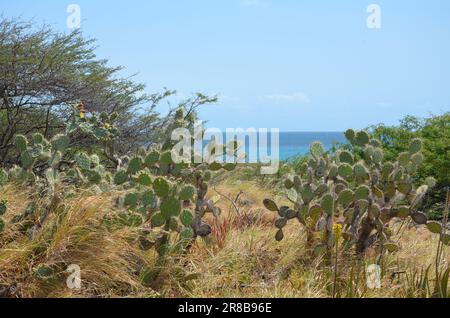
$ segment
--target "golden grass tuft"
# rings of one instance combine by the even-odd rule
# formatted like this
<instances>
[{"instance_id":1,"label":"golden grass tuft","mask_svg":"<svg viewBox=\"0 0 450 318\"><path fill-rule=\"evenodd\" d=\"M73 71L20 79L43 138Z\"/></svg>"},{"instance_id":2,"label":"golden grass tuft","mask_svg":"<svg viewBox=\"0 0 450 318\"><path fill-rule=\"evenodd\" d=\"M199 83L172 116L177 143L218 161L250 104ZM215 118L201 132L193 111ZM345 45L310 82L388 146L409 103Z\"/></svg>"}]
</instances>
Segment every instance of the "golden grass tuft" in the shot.
<instances>
[{"instance_id":1,"label":"golden grass tuft","mask_svg":"<svg viewBox=\"0 0 450 318\"><path fill-rule=\"evenodd\" d=\"M126 229L114 232L108 231L101 223L102 217L113 209L112 204L115 194L111 194L91 196L83 194L67 201L55 211L51 211L50 215L36 237L30 240L26 233L22 233L19 227L10 226L0 238L0 289L12 288L11 297L124 297L129 295L140 296L156 296L155 292L143 287L140 282L139 275L142 266L150 266L155 259L155 254L142 253L135 242L136 236L133 229ZM8 220L27 206L27 194L19 189L8 188L3 194L8 200L9 213L5 216ZM66 284L67 268L73 264L78 265L81 269L82 289L78 291L69 289ZM43 264L56 269L55 275L57 279L46 280L38 278L34 274L35 269ZM25 193L14 197L13 193ZM15 240L11 241L10 236L15 236Z\"/></svg>"},{"instance_id":2,"label":"golden grass tuft","mask_svg":"<svg viewBox=\"0 0 450 318\"><path fill-rule=\"evenodd\" d=\"M305 245L305 236L300 225L293 222L286 228L285 238L281 243L274 240L275 230L272 224L275 216L264 209L262 202L269 192L254 182L223 182L210 189L210 195L222 194L219 204L223 212L221 218L208 220L213 226L213 237L197 241L187 254L169 256L164 262L157 262L157 254L152 250L144 252L139 249L137 240L139 229L127 228L110 232L102 223L103 216L118 212L112 203L120 193L94 195L87 192L78 194L54 207L42 228L32 239L18 226L8 225L5 231L0 234L0 291L7 297L233 297L270 297L305 298L331 297L334 280L332 268L310 258L310 252ZM338 260L337 297L431 297L435 283L434 272L437 238L422 227L405 227L401 235L397 236L401 248L398 253L384 256L381 263L383 274L381 289L369 289L366 283L366 267L376 261L369 256L362 262L350 261L342 256L342 249ZM24 211L31 199L36 201L36 211L41 212L44 202L40 202L32 189L24 189L8 185L0 195L0 199L8 199L8 213L3 217L7 220ZM82 288L78 291L69 289L66 284L67 267L76 263L81 269ZM143 268L159 268L151 287L142 286L139 276ZM44 280L34 274L36 268L43 264L55 269L54 279ZM450 257L448 247L444 252L441 272L450 265ZM426 280L429 290L423 291L421 276L429 266L429 274Z\"/></svg>"}]
</instances>

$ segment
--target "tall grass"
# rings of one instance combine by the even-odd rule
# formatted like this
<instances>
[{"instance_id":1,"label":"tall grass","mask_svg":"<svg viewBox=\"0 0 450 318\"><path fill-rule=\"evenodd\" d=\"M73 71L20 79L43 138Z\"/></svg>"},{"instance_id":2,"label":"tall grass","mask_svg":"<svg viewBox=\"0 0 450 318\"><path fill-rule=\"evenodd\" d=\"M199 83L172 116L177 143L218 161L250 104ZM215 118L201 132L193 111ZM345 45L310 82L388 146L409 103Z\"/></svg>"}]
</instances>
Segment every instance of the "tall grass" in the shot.
<instances>
[{"instance_id":1,"label":"tall grass","mask_svg":"<svg viewBox=\"0 0 450 318\"><path fill-rule=\"evenodd\" d=\"M157 255L152 251L145 252L139 249L136 232L142 230L130 228L113 231L104 226L102 220L110 214L115 213L114 200L116 193L96 195L91 193L80 193L54 207L37 235L30 236L24 228L25 224L9 225L0 236L0 296L5 297L268 297L345 297L350 298L373 297L449 297L448 280L450 261L448 247L440 248L440 261L436 263L438 238L422 228L403 226L397 238L401 248L397 254L387 254L380 260L369 252L363 261L342 256L346 251L343 243L336 246L334 265L327 266L319 259L313 259L305 243L306 237L299 224L290 224L285 231L286 239L279 243L274 240L273 214L266 212L261 203L270 187L253 182L237 182L229 181L216 183L216 189L221 195L218 204L223 212L219 218L208 220L213 226L213 233L210 238L196 242L187 254L169 256L164 263L157 263ZM2 193L0 199L7 199L9 203L5 219L9 220L26 209L30 200L36 200L36 193L31 189L23 189L9 184ZM71 290L66 286L67 269L73 263L81 268L82 285L80 290ZM370 289L367 283L367 266L377 263L381 268L381 289ZM43 279L35 274L40 265L49 265L56 270L52 279ZM141 281L141 274L144 269L155 269L155 276L151 284L144 286ZM39 218L41 203L37 199L35 209Z\"/></svg>"}]
</instances>

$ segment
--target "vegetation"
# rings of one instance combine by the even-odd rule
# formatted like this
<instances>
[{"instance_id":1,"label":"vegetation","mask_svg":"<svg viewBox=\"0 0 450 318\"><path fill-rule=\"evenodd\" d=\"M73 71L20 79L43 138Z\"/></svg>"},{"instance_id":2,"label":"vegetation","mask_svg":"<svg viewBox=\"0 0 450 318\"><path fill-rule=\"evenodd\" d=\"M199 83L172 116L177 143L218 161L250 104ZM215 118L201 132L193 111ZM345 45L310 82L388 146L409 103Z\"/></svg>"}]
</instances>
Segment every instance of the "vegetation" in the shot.
<instances>
[{"instance_id":1,"label":"vegetation","mask_svg":"<svg viewBox=\"0 0 450 318\"><path fill-rule=\"evenodd\" d=\"M436 117L420 126L406 125L401 132L409 135L400 137L394 128L375 127L371 132L347 130L348 143L326 153L319 142L311 144L311 156L283 166L277 176L261 178L252 165L220 164L214 160L216 147L223 147L237 158L239 144L209 145L211 160L200 164L189 161L174 163L171 151L174 144L168 137L174 128L193 129L197 107L216 100L202 94L182 102L165 116L155 113L154 106L174 92L168 91L151 96L141 94L143 86L115 77L118 69L106 67L106 61L96 61L91 41L84 41L78 32L67 35L55 34L48 28L36 31L27 24L4 20L0 25L1 73L0 141L0 297L213 297L222 296L261 297L449 297L449 195L447 191L440 222L430 220L420 210L427 191L448 181L429 167L448 172L440 156L441 139L448 135L447 122ZM367 285L367 265L379 265L381 290ZM81 269L81 288L69 288L67 271L75 266ZM272 234L273 223L277 227L275 239ZM149 103L150 107L138 108L142 103Z\"/></svg>"},{"instance_id":2,"label":"vegetation","mask_svg":"<svg viewBox=\"0 0 450 318\"><path fill-rule=\"evenodd\" d=\"M40 133L48 139L64 131L72 111L72 105L82 102L90 113L105 113L109 116L116 112L119 116L114 121L121 134L101 154L117 167L118 161L112 154L124 155L143 145L163 143L174 125L176 109L185 108L185 120L192 122L195 118L197 108L202 105L215 102L217 97L209 97L199 93L192 98L182 101L166 115L162 116L155 110L158 105L174 95L175 91L165 90L161 93L149 95L144 93L144 85L133 82L132 78L121 78L119 74L123 67L109 67L106 60L96 59L94 40L84 39L78 30L66 35L57 33L47 26L37 29L29 23L14 20L2 19L0 23L0 97L0 160L5 165L14 165L17 154L14 150L14 136L20 134L28 136L34 133ZM93 141L92 136L84 134L71 137L71 147L89 148Z\"/></svg>"},{"instance_id":3,"label":"vegetation","mask_svg":"<svg viewBox=\"0 0 450 318\"><path fill-rule=\"evenodd\" d=\"M436 186L427 198L425 209L431 218L441 219L445 200L445 190L450 184L450 113L446 112L441 115L434 115L429 118L423 119L411 116L407 116L401 121L399 126L393 127L388 127L382 124L370 127L372 136L381 140L383 149L388 160L395 158L402 152L407 151L409 143L415 138L420 138L423 142L423 150L424 160L421 166L418 170L414 180L415 184L421 183L429 176L434 177L437 181Z\"/></svg>"},{"instance_id":4,"label":"vegetation","mask_svg":"<svg viewBox=\"0 0 450 318\"><path fill-rule=\"evenodd\" d=\"M297 219L306 228L308 245L315 249L316 254L326 251L330 252L340 235L345 239L347 247L355 244L356 252L361 258L369 246L377 244L381 254L385 249L391 252L397 250L397 245L390 241L391 234L389 223L394 218L404 218L411 217L417 224L427 224L427 216L418 210L428 189L434 187L436 181L432 178L427 178L426 183L417 189L413 189L412 176L417 170L423 160L421 139L413 139L408 152L401 153L395 162L383 162L384 156L378 140L369 138L368 132L348 130L346 135L350 143L354 146L357 153L363 153L364 160L357 161L352 153L346 150L339 150L335 157L328 157L321 143L317 142L311 145L311 157L308 163L304 163L301 168L301 174L285 179L285 186L289 191L289 199L295 205L292 209L285 207L278 208L275 202L269 199L264 200L265 207L280 214L275 224L279 229L276 235L278 242L284 238L283 230L289 219ZM437 225L436 233L441 233L443 227ZM316 243L317 236L322 237L321 243ZM443 237L444 241L448 241L450 237ZM339 234L333 233L334 228Z\"/></svg>"}]
</instances>

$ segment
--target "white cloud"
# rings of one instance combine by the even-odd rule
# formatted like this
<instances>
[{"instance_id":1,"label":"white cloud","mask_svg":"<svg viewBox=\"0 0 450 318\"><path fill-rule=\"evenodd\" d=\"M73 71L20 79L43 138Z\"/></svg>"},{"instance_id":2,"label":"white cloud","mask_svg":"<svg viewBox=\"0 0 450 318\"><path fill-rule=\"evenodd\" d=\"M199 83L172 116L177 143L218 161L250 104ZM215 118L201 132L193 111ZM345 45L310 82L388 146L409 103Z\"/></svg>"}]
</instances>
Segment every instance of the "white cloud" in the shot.
<instances>
[{"instance_id":1,"label":"white cloud","mask_svg":"<svg viewBox=\"0 0 450 318\"><path fill-rule=\"evenodd\" d=\"M306 104L310 103L310 99L309 98L305 93L301 92L294 92L296 93L288 94L276 94L263 96L259 98L260 100L265 101L270 101L280 103L280 102L285 103L302 103Z\"/></svg>"}]
</instances>

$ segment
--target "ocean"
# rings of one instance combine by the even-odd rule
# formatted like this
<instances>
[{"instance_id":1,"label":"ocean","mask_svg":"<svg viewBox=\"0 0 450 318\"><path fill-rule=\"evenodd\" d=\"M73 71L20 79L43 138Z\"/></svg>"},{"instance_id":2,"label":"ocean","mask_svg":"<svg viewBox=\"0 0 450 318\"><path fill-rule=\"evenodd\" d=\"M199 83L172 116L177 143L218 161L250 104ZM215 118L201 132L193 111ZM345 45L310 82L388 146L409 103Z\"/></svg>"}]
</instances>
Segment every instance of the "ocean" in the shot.
<instances>
[{"instance_id":1,"label":"ocean","mask_svg":"<svg viewBox=\"0 0 450 318\"><path fill-rule=\"evenodd\" d=\"M346 140L343 132L280 132L280 160L287 160L299 155L306 155L309 151L310 144L315 141L319 141L322 142L326 150L329 150L335 142L344 143L346 142Z\"/></svg>"},{"instance_id":2,"label":"ocean","mask_svg":"<svg viewBox=\"0 0 450 318\"><path fill-rule=\"evenodd\" d=\"M333 143L345 143L346 140L343 132L280 132L279 137L279 160L286 161L300 155L308 154L311 143L315 141L321 141L327 151L332 147ZM271 138L270 131L267 137L267 146L263 149L259 147L259 135L258 138L258 142L251 148L249 144L249 139L247 136L245 151L247 155L247 162L257 162L254 160L259 160L261 156L265 157L265 154L272 155ZM252 161L250 153L256 156ZM223 137L228 143L230 141L226 139L225 133Z\"/></svg>"}]
</instances>

